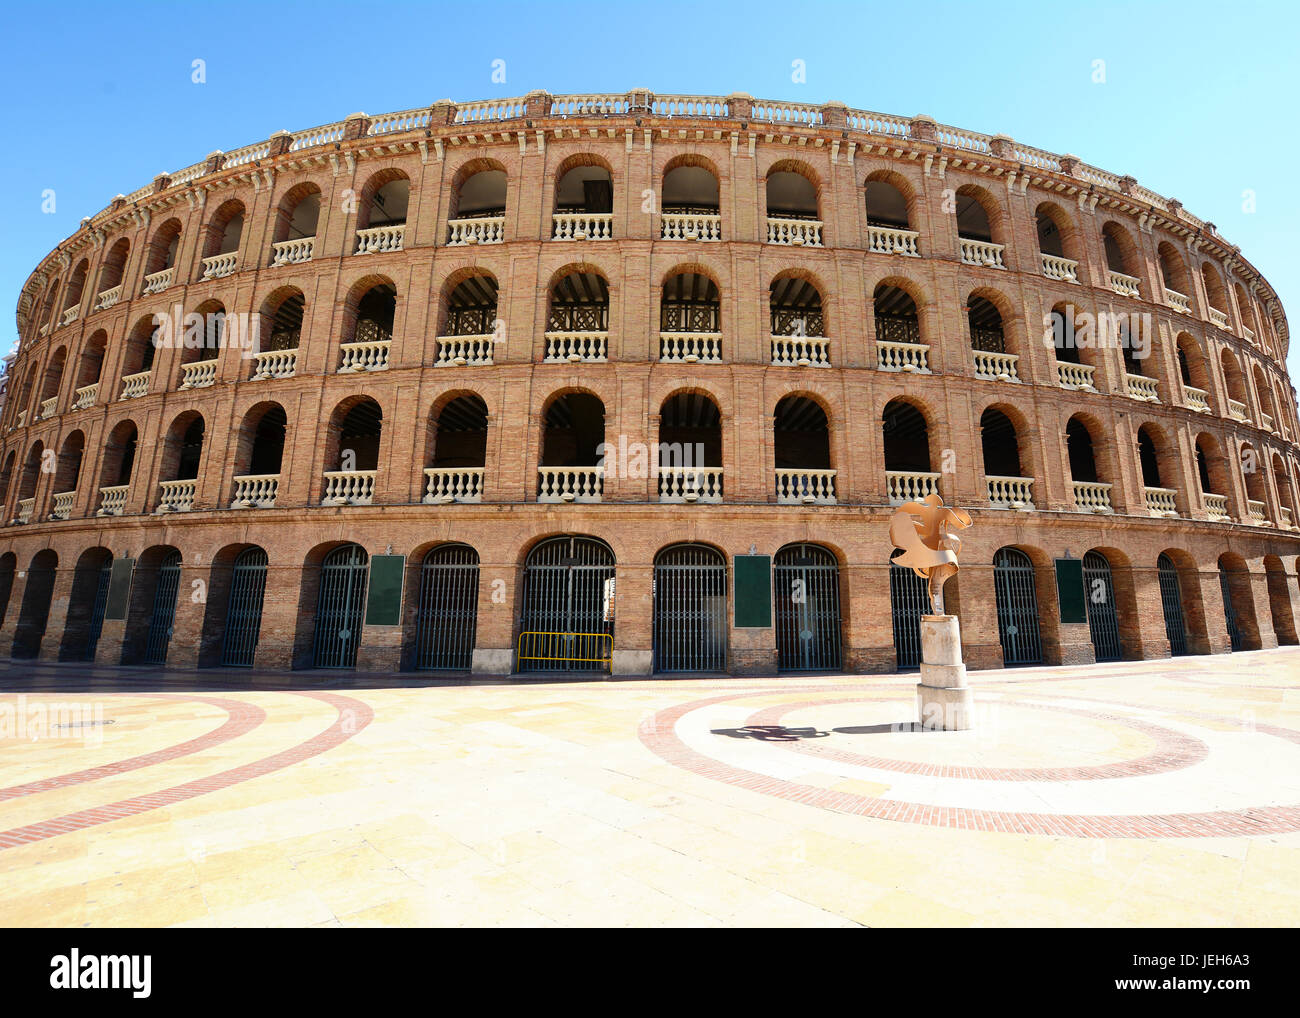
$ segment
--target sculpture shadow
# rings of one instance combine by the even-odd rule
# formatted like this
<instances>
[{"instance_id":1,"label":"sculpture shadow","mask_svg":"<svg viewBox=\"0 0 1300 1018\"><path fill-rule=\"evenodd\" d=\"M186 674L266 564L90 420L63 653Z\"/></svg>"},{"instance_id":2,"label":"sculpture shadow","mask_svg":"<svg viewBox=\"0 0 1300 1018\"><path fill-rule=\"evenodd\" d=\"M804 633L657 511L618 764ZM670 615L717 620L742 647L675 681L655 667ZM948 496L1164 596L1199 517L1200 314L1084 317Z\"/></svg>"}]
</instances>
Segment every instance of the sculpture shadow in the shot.
<instances>
[{"instance_id":1,"label":"sculpture shadow","mask_svg":"<svg viewBox=\"0 0 1300 1018\"><path fill-rule=\"evenodd\" d=\"M719 735L739 739L751 739L764 742L788 742L827 737L830 733L810 727L794 728L776 725L755 725L736 728L711 730L711 734Z\"/></svg>"}]
</instances>

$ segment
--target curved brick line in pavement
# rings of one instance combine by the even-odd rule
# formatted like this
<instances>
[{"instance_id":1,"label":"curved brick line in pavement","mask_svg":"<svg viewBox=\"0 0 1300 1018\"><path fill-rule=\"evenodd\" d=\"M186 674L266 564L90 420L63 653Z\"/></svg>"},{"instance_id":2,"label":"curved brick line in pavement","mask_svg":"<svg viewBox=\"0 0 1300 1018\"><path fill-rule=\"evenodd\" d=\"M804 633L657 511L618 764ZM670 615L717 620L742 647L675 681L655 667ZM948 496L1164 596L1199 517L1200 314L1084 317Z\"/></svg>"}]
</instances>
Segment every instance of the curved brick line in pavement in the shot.
<instances>
[{"instance_id":1,"label":"curved brick line in pavement","mask_svg":"<svg viewBox=\"0 0 1300 1018\"><path fill-rule=\"evenodd\" d=\"M149 753L91 768L0 789L0 802L109 777L156 764L173 761L213 747L246 734L265 722L266 714L262 708L250 703L222 698L168 694L155 694L158 699L202 702L225 711L228 717L220 726L198 737Z\"/></svg>"},{"instance_id":2,"label":"curved brick line in pavement","mask_svg":"<svg viewBox=\"0 0 1300 1018\"><path fill-rule=\"evenodd\" d=\"M1016 813L945 807L876 798L797 783L732 766L695 751L679 738L674 730L678 720L697 709L742 698L749 694L728 694L682 704L656 712L641 723L637 733L644 746L666 762L710 780L714 780L759 793L834 811L878 819L970 830L1083 838L1161 838L1251 836L1300 831L1300 806L1283 806L1184 814L1108 815Z\"/></svg>"},{"instance_id":3,"label":"curved brick line in pavement","mask_svg":"<svg viewBox=\"0 0 1300 1018\"><path fill-rule=\"evenodd\" d=\"M169 806L278 771L337 747L365 728L373 719L373 710L368 704L350 697L324 692L293 691L298 695L321 701L335 708L338 715L329 728L304 742L268 757L180 785L0 833L0 851L20 845L32 843Z\"/></svg>"},{"instance_id":4,"label":"curved brick line in pavement","mask_svg":"<svg viewBox=\"0 0 1300 1018\"><path fill-rule=\"evenodd\" d=\"M776 740L783 748L851 765L917 775L948 778L1020 782L1032 781L1051 782L1113 779L1152 775L1185 768L1204 761L1209 756L1209 747L1200 740L1149 722L1107 713L1055 705L1037 704L1000 698L996 703L1032 709L1054 711L1113 722L1138 730L1156 742L1156 749L1147 755L1127 761L1070 767L1008 768L958 766L856 754L819 740ZM765 708L751 716L746 725L758 727L779 726L788 714L809 707L839 703L894 702L886 698L855 698L835 700L812 700Z\"/></svg>"}]
</instances>

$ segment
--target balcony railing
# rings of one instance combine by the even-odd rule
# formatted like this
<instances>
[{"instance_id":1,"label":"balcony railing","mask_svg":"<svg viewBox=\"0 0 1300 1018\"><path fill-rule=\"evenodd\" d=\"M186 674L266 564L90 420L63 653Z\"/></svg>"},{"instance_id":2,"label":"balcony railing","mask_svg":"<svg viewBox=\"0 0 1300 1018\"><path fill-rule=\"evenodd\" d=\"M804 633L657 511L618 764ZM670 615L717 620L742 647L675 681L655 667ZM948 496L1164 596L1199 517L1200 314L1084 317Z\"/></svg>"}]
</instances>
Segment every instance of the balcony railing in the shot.
<instances>
[{"instance_id":1,"label":"balcony railing","mask_svg":"<svg viewBox=\"0 0 1300 1018\"><path fill-rule=\"evenodd\" d=\"M120 300L122 292L122 285L120 282L118 285L100 292L97 296L94 308L96 310L105 310L117 304Z\"/></svg>"},{"instance_id":2,"label":"balcony railing","mask_svg":"<svg viewBox=\"0 0 1300 1018\"><path fill-rule=\"evenodd\" d=\"M19 500L17 514L15 518L18 524L29 524L34 513L35 497L31 497Z\"/></svg>"},{"instance_id":3,"label":"balcony railing","mask_svg":"<svg viewBox=\"0 0 1300 1018\"><path fill-rule=\"evenodd\" d=\"M1208 310L1209 320L1215 325L1221 329L1228 330L1229 326L1229 320L1227 314L1211 306Z\"/></svg>"},{"instance_id":4,"label":"balcony railing","mask_svg":"<svg viewBox=\"0 0 1300 1018\"><path fill-rule=\"evenodd\" d=\"M88 408L94 404L98 394L99 383L95 382L87 386L75 390L74 395L74 399L71 410L76 411Z\"/></svg>"},{"instance_id":5,"label":"balcony railing","mask_svg":"<svg viewBox=\"0 0 1300 1018\"><path fill-rule=\"evenodd\" d=\"M975 376L981 379L1008 382L1019 382L1018 373L1018 355L977 350L974 352Z\"/></svg>"},{"instance_id":6,"label":"balcony railing","mask_svg":"<svg viewBox=\"0 0 1300 1018\"><path fill-rule=\"evenodd\" d=\"M1167 301L1170 307L1182 313L1187 314L1191 313L1190 299L1185 295L1173 290L1166 288L1165 292Z\"/></svg>"},{"instance_id":7,"label":"balcony railing","mask_svg":"<svg viewBox=\"0 0 1300 1018\"><path fill-rule=\"evenodd\" d=\"M470 468L425 468L424 473L426 480L426 490L422 501L427 504L472 503L480 503L482 498L485 468L480 467Z\"/></svg>"},{"instance_id":8,"label":"balcony railing","mask_svg":"<svg viewBox=\"0 0 1300 1018\"><path fill-rule=\"evenodd\" d=\"M238 256L236 251L207 257L202 259L201 263L202 267L201 281L221 278L232 274L236 268Z\"/></svg>"},{"instance_id":9,"label":"balcony railing","mask_svg":"<svg viewBox=\"0 0 1300 1018\"><path fill-rule=\"evenodd\" d=\"M1032 497L1033 478L1006 476L986 475L986 481L988 498L992 506L1000 508L1033 510L1035 508Z\"/></svg>"},{"instance_id":10,"label":"balcony railing","mask_svg":"<svg viewBox=\"0 0 1300 1018\"><path fill-rule=\"evenodd\" d=\"M234 494L230 509L266 508L274 507L277 501L280 476L278 473L266 475L240 475L234 477Z\"/></svg>"},{"instance_id":11,"label":"balcony railing","mask_svg":"<svg viewBox=\"0 0 1300 1018\"><path fill-rule=\"evenodd\" d=\"M96 516L117 516L123 514L130 484L100 487L100 504Z\"/></svg>"},{"instance_id":12,"label":"balcony railing","mask_svg":"<svg viewBox=\"0 0 1300 1018\"><path fill-rule=\"evenodd\" d=\"M1154 379L1139 375L1127 374L1126 379L1127 392L1130 398L1148 402L1159 403L1158 382Z\"/></svg>"},{"instance_id":13,"label":"balcony railing","mask_svg":"<svg viewBox=\"0 0 1300 1018\"><path fill-rule=\"evenodd\" d=\"M324 488L322 505L368 505L372 504L376 474L376 470L362 470L360 471L333 471L324 473Z\"/></svg>"},{"instance_id":14,"label":"balcony railing","mask_svg":"<svg viewBox=\"0 0 1300 1018\"><path fill-rule=\"evenodd\" d=\"M1289 506L1280 506L1281 524L1282 529L1290 530L1294 528L1292 510Z\"/></svg>"},{"instance_id":15,"label":"balcony railing","mask_svg":"<svg viewBox=\"0 0 1300 1018\"><path fill-rule=\"evenodd\" d=\"M1246 404L1237 400L1229 398L1228 403L1229 417L1234 420L1242 422L1247 422L1248 420Z\"/></svg>"},{"instance_id":16,"label":"balcony railing","mask_svg":"<svg viewBox=\"0 0 1300 1018\"><path fill-rule=\"evenodd\" d=\"M1227 496L1208 492L1203 495L1208 520L1215 522L1230 522L1231 518L1228 511Z\"/></svg>"},{"instance_id":17,"label":"balcony railing","mask_svg":"<svg viewBox=\"0 0 1300 1018\"><path fill-rule=\"evenodd\" d=\"M1272 526L1266 515L1266 504L1262 501L1248 499L1247 505L1248 513L1248 522L1254 525L1263 527Z\"/></svg>"},{"instance_id":18,"label":"balcony railing","mask_svg":"<svg viewBox=\"0 0 1300 1018\"><path fill-rule=\"evenodd\" d=\"M1260 411L1260 425L1262 429L1269 432L1273 432L1274 428L1274 420L1271 414ZM46 416L43 411L42 416Z\"/></svg>"},{"instance_id":19,"label":"balcony railing","mask_svg":"<svg viewBox=\"0 0 1300 1018\"><path fill-rule=\"evenodd\" d=\"M81 308L80 301L78 303L66 309L62 314L60 318L60 325L67 325L76 320L80 314Z\"/></svg>"},{"instance_id":20,"label":"balcony railing","mask_svg":"<svg viewBox=\"0 0 1300 1018\"><path fill-rule=\"evenodd\" d=\"M1206 391L1184 384L1183 389L1186 406L1198 412L1209 413L1210 409L1208 401L1208 395Z\"/></svg>"},{"instance_id":21,"label":"balcony railing","mask_svg":"<svg viewBox=\"0 0 1300 1018\"><path fill-rule=\"evenodd\" d=\"M1111 289L1120 294L1136 298L1140 296L1140 279L1114 270L1109 270L1109 281Z\"/></svg>"},{"instance_id":22,"label":"balcony railing","mask_svg":"<svg viewBox=\"0 0 1300 1018\"><path fill-rule=\"evenodd\" d=\"M1114 512L1111 502L1110 494L1112 486L1108 483L1094 482L1082 482L1074 481L1072 484L1075 507L1080 511L1101 514L1109 514Z\"/></svg>"},{"instance_id":23,"label":"balcony railing","mask_svg":"<svg viewBox=\"0 0 1300 1018\"><path fill-rule=\"evenodd\" d=\"M172 278L174 274L174 267L169 267L154 273L144 276L145 285L142 291L143 295L158 293L168 288L172 283Z\"/></svg>"},{"instance_id":24,"label":"balcony railing","mask_svg":"<svg viewBox=\"0 0 1300 1018\"><path fill-rule=\"evenodd\" d=\"M357 245L356 254L383 253L403 250L405 223L400 223L365 229L357 231Z\"/></svg>"},{"instance_id":25,"label":"balcony railing","mask_svg":"<svg viewBox=\"0 0 1300 1018\"><path fill-rule=\"evenodd\" d=\"M661 214L661 238L666 240L707 241L721 241L721 218L720 214L670 213Z\"/></svg>"},{"instance_id":26,"label":"balcony railing","mask_svg":"<svg viewBox=\"0 0 1300 1018\"><path fill-rule=\"evenodd\" d=\"M182 366L181 373L182 377L180 389L185 390L206 387L213 385L216 379L217 361L213 359L193 362Z\"/></svg>"},{"instance_id":27,"label":"balcony railing","mask_svg":"<svg viewBox=\"0 0 1300 1018\"><path fill-rule=\"evenodd\" d=\"M1176 502L1177 490L1144 486L1145 500L1148 512L1151 516L1162 517L1178 517Z\"/></svg>"},{"instance_id":28,"label":"balcony railing","mask_svg":"<svg viewBox=\"0 0 1300 1018\"><path fill-rule=\"evenodd\" d=\"M376 340L376 341L341 344L342 361L337 373L356 373L387 370L391 340Z\"/></svg>"},{"instance_id":29,"label":"balcony railing","mask_svg":"<svg viewBox=\"0 0 1300 1018\"><path fill-rule=\"evenodd\" d=\"M187 512L193 510L197 485L197 481L193 479L160 482L159 503L155 511L156 515L173 512Z\"/></svg>"},{"instance_id":30,"label":"balcony railing","mask_svg":"<svg viewBox=\"0 0 1300 1018\"><path fill-rule=\"evenodd\" d=\"M869 251L873 253L919 257L919 233L911 230L873 226L868 226Z\"/></svg>"},{"instance_id":31,"label":"balcony railing","mask_svg":"<svg viewBox=\"0 0 1300 1018\"><path fill-rule=\"evenodd\" d=\"M76 490L66 492L56 493L52 496L52 506L49 516L50 520L66 520L70 518L75 500Z\"/></svg>"},{"instance_id":32,"label":"balcony railing","mask_svg":"<svg viewBox=\"0 0 1300 1018\"><path fill-rule=\"evenodd\" d=\"M545 354L544 359L546 363L564 363L592 362L599 363L607 361L608 345L608 332L546 332L545 337Z\"/></svg>"},{"instance_id":33,"label":"balcony railing","mask_svg":"<svg viewBox=\"0 0 1300 1018\"><path fill-rule=\"evenodd\" d=\"M151 371L148 370L122 377L122 389L118 400L123 400L141 397L147 394L150 381Z\"/></svg>"},{"instance_id":34,"label":"balcony railing","mask_svg":"<svg viewBox=\"0 0 1300 1018\"><path fill-rule=\"evenodd\" d=\"M782 366L799 366L830 367L829 348L829 339L825 337L809 336L785 336L771 335L771 364Z\"/></svg>"},{"instance_id":35,"label":"balcony railing","mask_svg":"<svg viewBox=\"0 0 1300 1018\"><path fill-rule=\"evenodd\" d=\"M313 257L315 236L311 236L273 243L272 248L272 260L271 267L278 267L286 265L310 261Z\"/></svg>"},{"instance_id":36,"label":"balcony railing","mask_svg":"<svg viewBox=\"0 0 1300 1018\"><path fill-rule=\"evenodd\" d=\"M293 377L296 372L297 347L283 350L261 351L254 355L255 368L250 380L258 380Z\"/></svg>"},{"instance_id":37,"label":"balcony railing","mask_svg":"<svg viewBox=\"0 0 1300 1018\"><path fill-rule=\"evenodd\" d=\"M603 499L603 466L577 467L538 467L539 485L538 503L562 503L566 502L597 503Z\"/></svg>"},{"instance_id":38,"label":"balcony railing","mask_svg":"<svg viewBox=\"0 0 1300 1018\"><path fill-rule=\"evenodd\" d=\"M878 340L876 344L878 365L879 370L915 373L931 373L928 364L929 345Z\"/></svg>"},{"instance_id":39,"label":"balcony railing","mask_svg":"<svg viewBox=\"0 0 1300 1018\"><path fill-rule=\"evenodd\" d=\"M658 471L659 502L664 503L719 503L723 501L723 468L672 466L659 466Z\"/></svg>"},{"instance_id":40,"label":"balcony railing","mask_svg":"<svg viewBox=\"0 0 1300 1018\"><path fill-rule=\"evenodd\" d=\"M448 225L448 246L454 246L484 244L498 244L504 242L504 229L505 219L503 214L498 216L474 217L451 220Z\"/></svg>"},{"instance_id":41,"label":"balcony railing","mask_svg":"<svg viewBox=\"0 0 1300 1018\"><path fill-rule=\"evenodd\" d=\"M920 500L931 494L939 494L941 474L932 472L900 471L892 471L886 470L887 492L890 504L899 505L906 502Z\"/></svg>"},{"instance_id":42,"label":"balcony railing","mask_svg":"<svg viewBox=\"0 0 1300 1018\"><path fill-rule=\"evenodd\" d=\"M1061 388L1072 390L1082 390L1096 392L1093 382L1095 366L1058 361L1057 366L1058 382Z\"/></svg>"},{"instance_id":43,"label":"balcony railing","mask_svg":"<svg viewBox=\"0 0 1300 1018\"><path fill-rule=\"evenodd\" d=\"M769 217L767 221L767 242L773 244L796 246L821 247L823 222L816 220L792 219Z\"/></svg>"},{"instance_id":44,"label":"balcony railing","mask_svg":"<svg viewBox=\"0 0 1300 1018\"><path fill-rule=\"evenodd\" d=\"M961 259L964 264L1003 269L1005 265L1003 259L1004 245L959 237Z\"/></svg>"},{"instance_id":45,"label":"balcony railing","mask_svg":"<svg viewBox=\"0 0 1300 1018\"><path fill-rule=\"evenodd\" d=\"M474 366L485 366L494 364L494 351L496 338L493 334L473 335L441 336L437 338L437 351L435 359L435 367Z\"/></svg>"},{"instance_id":46,"label":"balcony railing","mask_svg":"<svg viewBox=\"0 0 1300 1018\"><path fill-rule=\"evenodd\" d=\"M595 241L612 239L612 221L613 217L611 213L555 213L553 217L552 239L564 241Z\"/></svg>"},{"instance_id":47,"label":"balcony railing","mask_svg":"<svg viewBox=\"0 0 1300 1018\"><path fill-rule=\"evenodd\" d=\"M1243 325L1242 329L1244 337L1249 342L1253 344L1255 341L1255 332L1249 327Z\"/></svg>"},{"instance_id":48,"label":"balcony railing","mask_svg":"<svg viewBox=\"0 0 1300 1018\"><path fill-rule=\"evenodd\" d=\"M1041 254L1042 273L1049 279L1078 283L1078 262L1067 258L1045 254Z\"/></svg>"},{"instance_id":49,"label":"balcony railing","mask_svg":"<svg viewBox=\"0 0 1300 1018\"><path fill-rule=\"evenodd\" d=\"M57 396L44 400L39 404L38 411L37 420L42 420L47 419L55 415L58 400Z\"/></svg>"},{"instance_id":50,"label":"balcony railing","mask_svg":"<svg viewBox=\"0 0 1300 1018\"><path fill-rule=\"evenodd\" d=\"M801 469L779 468L775 470L776 498L778 504L812 504L828 505L836 503L835 483L837 471L830 469Z\"/></svg>"},{"instance_id":51,"label":"balcony railing","mask_svg":"<svg viewBox=\"0 0 1300 1018\"><path fill-rule=\"evenodd\" d=\"M722 363L721 348L722 337L720 333L672 332L660 332L660 360L665 362L682 363Z\"/></svg>"},{"instance_id":52,"label":"balcony railing","mask_svg":"<svg viewBox=\"0 0 1300 1018\"><path fill-rule=\"evenodd\" d=\"M27 422L28 410L24 407L18 414L15 421L15 427L18 428L25 427Z\"/></svg>"}]
</instances>

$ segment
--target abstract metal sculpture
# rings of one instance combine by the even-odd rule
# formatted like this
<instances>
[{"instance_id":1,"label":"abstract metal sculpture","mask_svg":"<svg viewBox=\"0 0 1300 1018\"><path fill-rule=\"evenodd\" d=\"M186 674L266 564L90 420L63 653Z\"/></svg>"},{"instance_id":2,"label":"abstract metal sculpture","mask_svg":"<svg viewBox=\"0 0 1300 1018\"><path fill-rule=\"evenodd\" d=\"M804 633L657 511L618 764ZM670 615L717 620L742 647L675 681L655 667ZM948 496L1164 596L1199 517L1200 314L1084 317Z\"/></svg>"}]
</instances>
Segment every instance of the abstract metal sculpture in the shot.
<instances>
[{"instance_id":1,"label":"abstract metal sculpture","mask_svg":"<svg viewBox=\"0 0 1300 1018\"><path fill-rule=\"evenodd\" d=\"M898 507L890 521L890 536L893 544L904 552L893 561L900 565L909 567L920 577L927 579L933 615L944 615L943 586L946 580L957 573L960 538L951 531L969 528L973 522L968 513L955 507L946 507L940 495L932 493L919 502L908 502Z\"/></svg>"}]
</instances>

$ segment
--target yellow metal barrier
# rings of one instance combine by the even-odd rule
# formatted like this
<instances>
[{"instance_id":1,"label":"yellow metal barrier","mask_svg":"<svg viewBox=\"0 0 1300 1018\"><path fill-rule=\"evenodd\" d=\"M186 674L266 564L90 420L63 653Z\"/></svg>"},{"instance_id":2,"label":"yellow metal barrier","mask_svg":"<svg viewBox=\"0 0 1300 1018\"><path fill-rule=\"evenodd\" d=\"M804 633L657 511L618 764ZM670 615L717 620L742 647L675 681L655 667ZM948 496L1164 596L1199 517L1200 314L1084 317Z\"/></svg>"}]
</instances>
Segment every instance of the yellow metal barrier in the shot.
<instances>
[{"instance_id":1,"label":"yellow metal barrier","mask_svg":"<svg viewBox=\"0 0 1300 1018\"><path fill-rule=\"evenodd\" d=\"M612 635L604 633L575 633L525 632L520 634L517 661L549 661L559 663L603 663L609 667L612 662Z\"/></svg>"}]
</instances>

